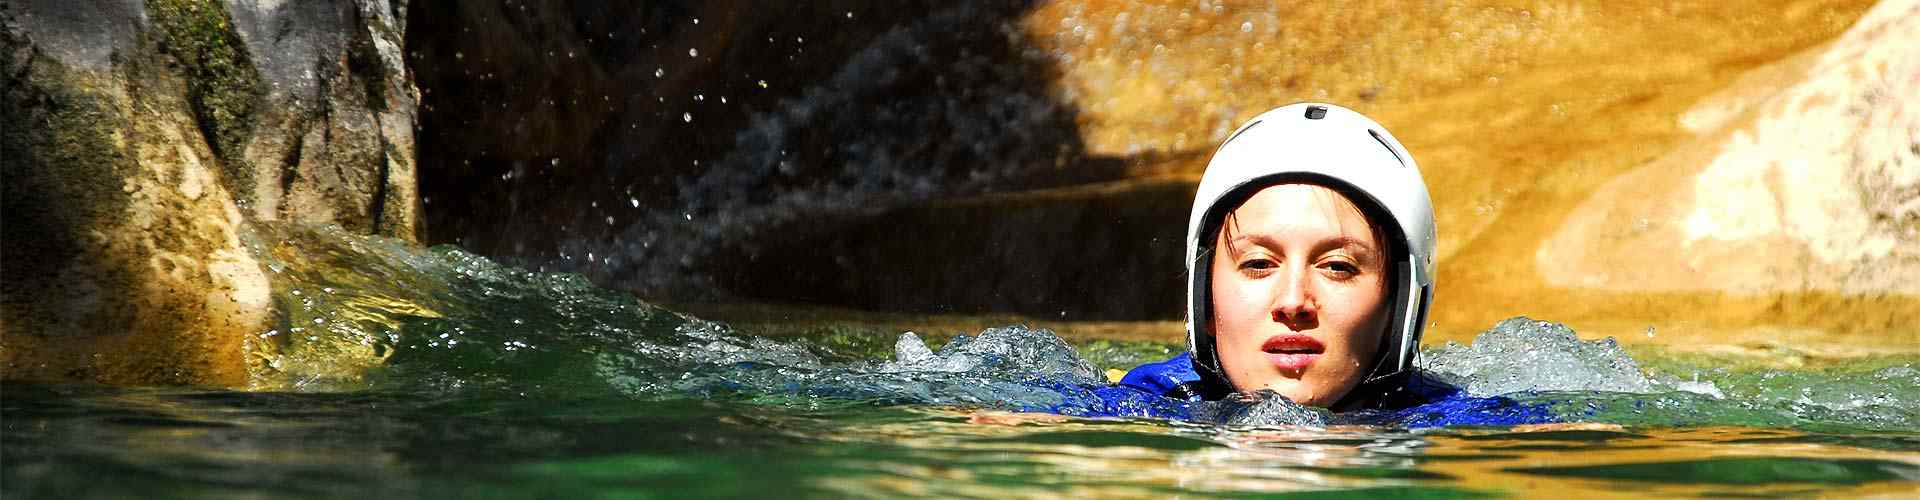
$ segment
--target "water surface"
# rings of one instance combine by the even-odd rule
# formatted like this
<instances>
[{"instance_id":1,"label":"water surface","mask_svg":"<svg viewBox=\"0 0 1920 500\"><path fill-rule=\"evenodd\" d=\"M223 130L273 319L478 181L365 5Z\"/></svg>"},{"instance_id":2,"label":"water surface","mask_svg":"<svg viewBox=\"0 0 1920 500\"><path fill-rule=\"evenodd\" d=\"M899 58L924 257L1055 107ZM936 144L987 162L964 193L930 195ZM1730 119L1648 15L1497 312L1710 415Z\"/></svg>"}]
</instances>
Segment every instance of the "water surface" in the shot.
<instances>
[{"instance_id":1,"label":"water surface","mask_svg":"<svg viewBox=\"0 0 1920 500\"><path fill-rule=\"evenodd\" d=\"M1064 340L1050 330L1008 324L953 337L815 326L770 336L669 311L568 275L529 273L450 248L417 250L398 242L309 227L273 227L257 245L271 260L286 318L253 341L256 391L111 388L10 382L0 388L0 490L9 498L156 496L254 497L265 496L800 496L839 497L1066 495L1141 497L1184 494L1321 493L1446 497L1569 494L1687 496L1908 495L1920 488L1920 356L1893 353L1790 368L1749 358L1625 348L1610 339L1585 339L1555 322L1518 318L1492 326L1472 343L1431 346L1423 355L1422 368L1473 393L1541 409L1561 426L1446 427L1422 412L1333 414L1276 400L1194 405L1195 420L1073 417L1099 408L1089 392L1107 384L1108 370L1163 358L1180 346L1149 340Z\"/></svg>"}]
</instances>

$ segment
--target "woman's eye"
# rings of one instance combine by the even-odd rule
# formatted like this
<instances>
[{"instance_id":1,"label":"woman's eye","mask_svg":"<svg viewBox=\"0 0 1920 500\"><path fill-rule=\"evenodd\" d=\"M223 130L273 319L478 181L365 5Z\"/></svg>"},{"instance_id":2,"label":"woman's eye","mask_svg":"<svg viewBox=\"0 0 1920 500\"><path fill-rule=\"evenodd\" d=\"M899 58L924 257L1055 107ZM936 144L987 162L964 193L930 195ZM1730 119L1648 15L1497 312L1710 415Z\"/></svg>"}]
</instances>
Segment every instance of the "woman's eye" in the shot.
<instances>
[{"instance_id":1,"label":"woman's eye","mask_svg":"<svg viewBox=\"0 0 1920 500\"><path fill-rule=\"evenodd\" d=\"M1242 269L1257 270L1267 270L1277 267L1277 263L1268 259L1250 259L1252 260L1243 261L1240 266Z\"/></svg>"},{"instance_id":2,"label":"woman's eye","mask_svg":"<svg viewBox=\"0 0 1920 500\"><path fill-rule=\"evenodd\" d=\"M1335 261L1324 265L1327 269L1343 276L1350 276L1358 273L1359 269L1352 263L1341 261Z\"/></svg>"}]
</instances>

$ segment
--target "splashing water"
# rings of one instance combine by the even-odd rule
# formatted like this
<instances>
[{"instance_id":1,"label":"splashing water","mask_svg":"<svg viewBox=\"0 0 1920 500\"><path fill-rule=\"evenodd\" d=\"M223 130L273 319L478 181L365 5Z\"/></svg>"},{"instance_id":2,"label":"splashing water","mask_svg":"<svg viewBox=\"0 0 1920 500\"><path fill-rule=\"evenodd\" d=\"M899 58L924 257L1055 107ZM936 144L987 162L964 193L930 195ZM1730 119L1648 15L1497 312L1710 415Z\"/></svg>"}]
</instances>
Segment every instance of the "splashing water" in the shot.
<instances>
[{"instance_id":1,"label":"splashing water","mask_svg":"<svg viewBox=\"0 0 1920 500\"><path fill-rule=\"evenodd\" d=\"M1530 391L1588 391L1634 393L1648 393L1664 386L1645 375L1634 360L1611 338L1588 342L1580 341L1572 329L1560 324L1521 317L1505 320L1479 335L1470 347L1454 343L1426 351L1423 366L1443 380L1477 395L1493 396ZM1719 396L1718 391L1709 384L1682 388Z\"/></svg>"},{"instance_id":2,"label":"splashing water","mask_svg":"<svg viewBox=\"0 0 1920 500\"><path fill-rule=\"evenodd\" d=\"M286 316L279 327L255 340L253 351L261 361L258 388L330 391L376 389L455 394L507 394L532 398L599 396L655 401L707 398L806 406L833 402L951 406L1082 415L1106 414L1096 391L1107 385L1100 368L1123 368L1152 359L1108 359L1123 366L1097 367L1051 331L1011 325L956 337L935 350L913 332L902 333L888 347L879 338L848 345L799 338L783 340L746 334L721 324L667 311L619 292L596 288L579 275L534 273L507 267L451 247L421 251L391 240L356 236L332 229L288 226L266 229L266 245ZM1470 345L1450 344L1424 351L1420 366L1431 378L1457 386L1477 397L1506 397L1521 404L1548 408L1554 420L1645 425L1754 425L1818 428L1906 429L1920 421L1920 371L1901 358L1815 373L1763 369L1666 367L1668 372L1694 372L1685 379L1646 369L1612 339L1582 341L1565 325L1514 317L1484 332ZM1301 406L1269 393L1196 404L1167 400L1149 403L1199 421L1245 426L1423 425L1405 415L1344 416Z\"/></svg>"}]
</instances>

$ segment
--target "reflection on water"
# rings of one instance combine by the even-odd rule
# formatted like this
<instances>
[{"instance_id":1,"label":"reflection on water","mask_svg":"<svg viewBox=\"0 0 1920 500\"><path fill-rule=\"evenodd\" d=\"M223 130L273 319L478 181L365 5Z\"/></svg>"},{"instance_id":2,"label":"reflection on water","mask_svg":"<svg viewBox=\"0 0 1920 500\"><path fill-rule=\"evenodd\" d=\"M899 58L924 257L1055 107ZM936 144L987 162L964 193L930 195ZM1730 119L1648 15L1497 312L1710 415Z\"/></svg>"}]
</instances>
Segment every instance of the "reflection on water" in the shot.
<instances>
[{"instance_id":1,"label":"reflection on water","mask_svg":"<svg viewBox=\"0 0 1920 500\"><path fill-rule=\"evenodd\" d=\"M1379 428L1280 428L1243 430L1151 420L1089 420L1009 425L970 424L969 409L815 401L806 405L693 400L648 401L550 396L424 397L392 393L281 394L8 385L5 399L3 490L8 498L141 495L244 496L338 496L363 494L436 496L757 495L772 489L811 496L983 495L1044 494L1145 496L1192 492L1275 492L1335 490L1400 495L1478 496L1508 494L1635 492L1650 495L1779 494L1861 494L1911 491L1920 480L1920 435L1906 432L1831 434L1747 427L1649 427L1628 431L1519 432L1502 429L1447 429L1419 432Z\"/></svg>"}]
</instances>

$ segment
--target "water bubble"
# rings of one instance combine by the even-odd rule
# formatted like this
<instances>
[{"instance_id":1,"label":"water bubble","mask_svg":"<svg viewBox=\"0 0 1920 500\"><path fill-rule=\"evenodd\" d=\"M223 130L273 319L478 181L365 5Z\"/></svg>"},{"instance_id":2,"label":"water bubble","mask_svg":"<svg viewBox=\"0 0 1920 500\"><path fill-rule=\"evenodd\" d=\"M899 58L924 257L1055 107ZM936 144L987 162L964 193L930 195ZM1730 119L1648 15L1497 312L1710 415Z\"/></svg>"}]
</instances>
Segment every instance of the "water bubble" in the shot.
<instances>
[{"instance_id":1,"label":"water bubble","mask_svg":"<svg viewBox=\"0 0 1920 500\"><path fill-rule=\"evenodd\" d=\"M691 57L698 57L698 50L695 48L690 48L688 51L688 55Z\"/></svg>"},{"instance_id":2,"label":"water bubble","mask_svg":"<svg viewBox=\"0 0 1920 500\"><path fill-rule=\"evenodd\" d=\"M1253 31L1254 26L1252 22L1248 21L1247 22L1243 22L1240 28L1241 32L1245 33L1249 33Z\"/></svg>"},{"instance_id":3,"label":"water bubble","mask_svg":"<svg viewBox=\"0 0 1920 500\"><path fill-rule=\"evenodd\" d=\"M664 75L664 69L662 68L657 68L655 72L654 71L654 76L657 78L665 76Z\"/></svg>"},{"instance_id":4,"label":"water bubble","mask_svg":"<svg viewBox=\"0 0 1920 500\"><path fill-rule=\"evenodd\" d=\"M757 83L759 87L763 89L768 88L768 83L764 80L759 80Z\"/></svg>"},{"instance_id":5,"label":"water bubble","mask_svg":"<svg viewBox=\"0 0 1920 500\"><path fill-rule=\"evenodd\" d=\"M631 198L629 199L630 205L634 208L638 208L639 204L637 198Z\"/></svg>"},{"instance_id":6,"label":"water bubble","mask_svg":"<svg viewBox=\"0 0 1920 500\"><path fill-rule=\"evenodd\" d=\"M609 225L613 225L615 222L615 218L611 216L607 216L605 219L606 224Z\"/></svg>"},{"instance_id":7,"label":"water bubble","mask_svg":"<svg viewBox=\"0 0 1920 500\"><path fill-rule=\"evenodd\" d=\"M698 102L703 102L704 100L704 95L702 94L697 94L694 96L694 100Z\"/></svg>"},{"instance_id":8,"label":"water bubble","mask_svg":"<svg viewBox=\"0 0 1920 500\"><path fill-rule=\"evenodd\" d=\"M692 18L692 23L696 25L700 24L700 19L698 18Z\"/></svg>"},{"instance_id":9,"label":"water bubble","mask_svg":"<svg viewBox=\"0 0 1920 500\"><path fill-rule=\"evenodd\" d=\"M684 122L690 123L693 119L691 113L683 113L682 117Z\"/></svg>"},{"instance_id":10,"label":"water bubble","mask_svg":"<svg viewBox=\"0 0 1920 500\"><path fill-rule=\"evenodd\" d=\"M556 166L556 167L560 165L560 159L556 157L551 159L550 160L550 165L552 166Z\"/></svg>"}]
</instances>

